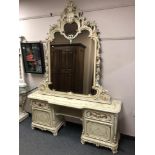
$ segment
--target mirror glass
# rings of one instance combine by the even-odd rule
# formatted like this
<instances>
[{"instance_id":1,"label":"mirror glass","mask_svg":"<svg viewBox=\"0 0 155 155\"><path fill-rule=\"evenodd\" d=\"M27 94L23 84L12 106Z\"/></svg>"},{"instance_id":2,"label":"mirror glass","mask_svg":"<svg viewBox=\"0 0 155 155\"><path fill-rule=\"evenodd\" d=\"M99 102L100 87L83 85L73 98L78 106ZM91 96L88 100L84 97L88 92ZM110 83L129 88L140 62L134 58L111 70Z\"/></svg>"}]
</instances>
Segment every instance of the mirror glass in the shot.
<instances>
[{"instance_id":1,"label":"mirror glass","mask_svg":"<svg viewBox=\"0 0 155 155\"><path fill-rule=\"evenodd\" d=\"M73 40L71 44L70 43L68 39L67 39L62 35L58 32L55 33L55 39L51 42L50 49L50 54L51 80L52 84L48 86L50 89L63 92L71 92L79 94L92 94L93 92L92 88L93 82L93 78L94 58L94 53L95 49L94 45L94 41L88 37L89 35L89 31L85 30L74 39ZM73 28L71 31L67 31L68 34L72 33Z\"/></svg>"},{"instance_id":2,"label":"mirror glass","mask_svg":"<svg viewBox=\"0 0 155 155\"><path fill-rule=\"evenodd\" d=\"M65 24L64 29L64 33L65 31L66 36L73 35L73 36L76 35L78 29L78 25L74 22L70 24L70 23Z\"/></svg>"}]
</instances>

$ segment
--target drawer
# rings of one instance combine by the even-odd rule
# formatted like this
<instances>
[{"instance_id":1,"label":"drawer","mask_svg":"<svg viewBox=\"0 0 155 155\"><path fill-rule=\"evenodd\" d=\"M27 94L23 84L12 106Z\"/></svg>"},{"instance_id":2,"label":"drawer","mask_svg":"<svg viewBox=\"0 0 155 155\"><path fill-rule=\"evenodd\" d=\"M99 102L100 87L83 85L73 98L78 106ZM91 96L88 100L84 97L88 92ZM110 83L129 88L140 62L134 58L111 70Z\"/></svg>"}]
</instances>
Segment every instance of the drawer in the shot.
<instances>
[{"instance_id":1,"label":"drawer","mask_svg":"<svg viewBox=\"0 0 155 155\"><path fill-rule=\"evenodd\" d=\"M32 108L37 108L42 109L49 110L50 108L49 104L47 102L39 100L32 100L31 102Z\"/></svg>"},{"instance_id":2,"label":"drawer","mask_svg":"<svg viewBox=\"0 0 155 155\"><path fill-rule=\"evenodd\" d=\"M84 117L92 120L96 120L109 123L112 123L113 119L113 115L109 113L103 112L92 110L85 110L84 115Z\"/></svg>"}]
</instances>

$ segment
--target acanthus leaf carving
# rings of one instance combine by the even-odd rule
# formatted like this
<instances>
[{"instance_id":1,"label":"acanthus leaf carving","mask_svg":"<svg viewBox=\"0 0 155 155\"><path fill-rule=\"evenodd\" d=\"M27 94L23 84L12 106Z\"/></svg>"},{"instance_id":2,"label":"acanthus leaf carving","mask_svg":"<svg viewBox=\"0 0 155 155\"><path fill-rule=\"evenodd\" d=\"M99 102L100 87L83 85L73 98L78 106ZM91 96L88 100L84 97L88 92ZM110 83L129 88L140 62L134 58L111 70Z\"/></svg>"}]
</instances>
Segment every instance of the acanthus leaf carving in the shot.
<instances>
[{"instance_id":1,"label":"acanthus leaf carving","mask_svg":"<svg viewBox=\"0 0 155 155\"><path fill-rule=\"evenodd\" d=\"M83 98L92 98L96 100L102 100L110 103L111 96L108 94L106 90L104 90L100 84L100 70L101 72L100 66L101 60L100 47L100 42L99 31L95 22L94 21L92 22L88 21L83 15L83 12L78 10L76 6L74 4L72 0L69 0L67 5L62 14L61 15L60 19L57 22L57 23L50 27L47 39L46 50L45 55L46 72L44 78L39 87L40 92L45 91L42 93L46 93L51 94L53 90L48 89L48 85L52 83L50 79L50 74L49 76L50 71L50 67L48 66L49 60L48 55L50 51L50 42L52 42L55 38L55 33L58 32L62 35L72 43L72 40L78 36L83 30L85 30L89 31L89 36L94 42L96 46L94 53L95 53L94 68L94 80L92 88L97 91L95 95L90 95L86 96L86 95L73 94L73 95L78 97L79 96ZM67 35L65 34L64 29L64 25L68 23L72 23L74 22L77 24L78 28L78 29L75 35L70 35L72 34Z\"/></svg>"},{"instance_id":2,"label":"acanthus leaf carving","mask_svg":"<svg viewBox=\"0 0 155 155\"><path fill-rule=\"evenodd\" d=\"M101 121L110 122L112 121L112 118L110 114L102 113L103 112L91 111L86 111L86 112L85 116L92 119L96 119Z\"/></svg>"}]
</instances>

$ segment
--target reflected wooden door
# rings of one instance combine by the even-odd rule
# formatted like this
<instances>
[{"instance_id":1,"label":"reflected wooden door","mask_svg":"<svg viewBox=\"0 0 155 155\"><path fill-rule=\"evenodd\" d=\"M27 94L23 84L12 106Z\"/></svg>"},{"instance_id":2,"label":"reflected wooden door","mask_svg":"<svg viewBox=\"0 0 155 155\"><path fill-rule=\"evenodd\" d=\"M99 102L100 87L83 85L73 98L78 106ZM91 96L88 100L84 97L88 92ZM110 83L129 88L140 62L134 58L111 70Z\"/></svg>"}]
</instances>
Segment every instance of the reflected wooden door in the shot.
<instances>
[{"instance_id":1,"label":"reflected wooden door","mask_svg":"<svg viewBox=\"0 0 155 155\"><path fill-rule=\"evenodd\" d=\"M76 46L55 46L51 47L51 76L52 80L53 88L58 91L63 91L67 92L71 91L75 93L82 93L83 91L83 77L84 59L84 50Z\"/></svg>"}]
</instances>

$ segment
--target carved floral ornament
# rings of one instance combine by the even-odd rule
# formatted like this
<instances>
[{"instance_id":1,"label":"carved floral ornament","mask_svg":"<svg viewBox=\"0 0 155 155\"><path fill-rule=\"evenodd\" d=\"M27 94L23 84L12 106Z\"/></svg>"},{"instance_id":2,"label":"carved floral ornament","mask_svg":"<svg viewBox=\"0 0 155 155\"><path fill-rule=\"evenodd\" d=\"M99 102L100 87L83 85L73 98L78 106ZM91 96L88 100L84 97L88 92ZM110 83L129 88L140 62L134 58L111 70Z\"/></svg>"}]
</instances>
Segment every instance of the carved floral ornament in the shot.
<instances>
[{"instance_id":1,"label":"carved floral ornament","mask_svg":"<svg viewBox=\"0 0 155 155\"><path fill-rule=\"evenodd\" d=\"M110 103L111 98L107 91L99 84L100 78L100 45L99 32L96 25L94 21L92 22L88 21L84 16L83 18L83 12L79 11L74 4L72 0L69 0L66 7L61 15L60 19L57 22L57 23L51 26L50 24L50 27L47 39L46 40L45 58L45 62L46 70L45 77L39 87L40 93L45 94L50 94L54 95L54 94L67 97L65 96L69 95L71 97L75 98L86 99L90 98L91 99L97 99ZM48 85L51 84L50 69L50 59L50 43L54 40L55 36L54 36L57 31L72 43L72 40L78 36L83 30L87 30L89 33L89 37L94 41L95 45L95 50L94 52L96 57L94 59L94 71L93 84L92 88L96 90L96 94L94 95L82 95L78 94L61 92L57 92L48 88ZM67 24L72 24L74 21L77 25L77 30L75 35L66 35L64 31L64 26Z\"/></svg>"},{"instance_id":2,"label":"carved floral ornament","mask_svg":"<svg viewBox=\"0 0 155 155\"><path fill-rule=\"evenodd\" d=\"M112 116L109 114L104 113L100 112L92 111L86 111L85 113L85 117L93 119L101 120L102 121L111 122L112 120Z\"/></svg>"}]
</instances>

